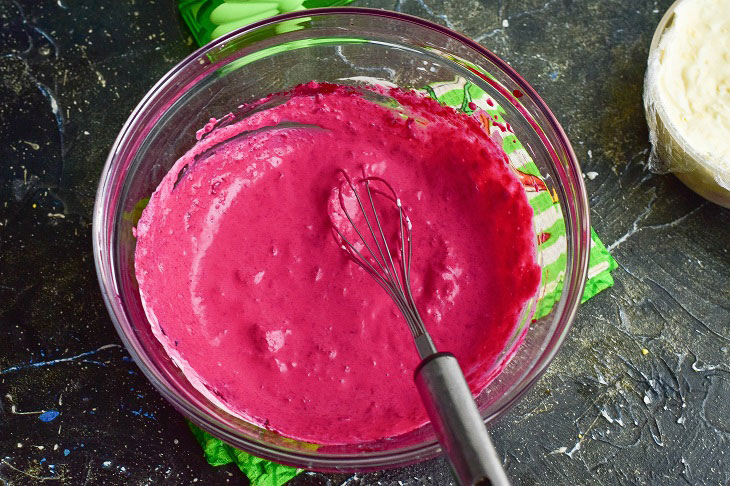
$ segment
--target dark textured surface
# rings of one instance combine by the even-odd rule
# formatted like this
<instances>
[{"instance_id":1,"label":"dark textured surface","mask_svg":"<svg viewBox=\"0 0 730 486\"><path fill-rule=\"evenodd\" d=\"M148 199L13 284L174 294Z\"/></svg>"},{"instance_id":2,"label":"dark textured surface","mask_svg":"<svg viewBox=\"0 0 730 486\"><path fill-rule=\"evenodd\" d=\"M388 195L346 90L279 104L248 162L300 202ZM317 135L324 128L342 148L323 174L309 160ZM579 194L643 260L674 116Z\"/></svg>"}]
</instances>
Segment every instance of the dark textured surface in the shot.
<instances>
[{"instance_id":1,"label":"dark textured surface","mask_svg":"<svg viewBox=\"0 0 730 486\"><path fill-rule=\"evenodd\" d=\"M515 67L545 98L568 133L585 170L599 174L587 182L594 227L617 257L616 286L584 304L563 349L537 386L492 430L515 484L729 484L730 473L730 211L704 202L670 176L654 176L645 169L649 149L641 102L642 74L653 29L670 1L405 0L401 1L361 0L355 4L397 9L448 25L481 42ZM0 481L9 484L174 484L246 482L235 467L208 467L183 420L151 387L124 352L100 298L91 253L90 220L96 183L109 147L134 105L163 73L193 49L171 1L49 0L42 2L0 0L0 379ZM451 478L442 459L404 469L351 477L301 475L294 484L448 484ZM52 416L37 413L45 409L60 412L52 421Z\"/></svg>"}]
</instances>

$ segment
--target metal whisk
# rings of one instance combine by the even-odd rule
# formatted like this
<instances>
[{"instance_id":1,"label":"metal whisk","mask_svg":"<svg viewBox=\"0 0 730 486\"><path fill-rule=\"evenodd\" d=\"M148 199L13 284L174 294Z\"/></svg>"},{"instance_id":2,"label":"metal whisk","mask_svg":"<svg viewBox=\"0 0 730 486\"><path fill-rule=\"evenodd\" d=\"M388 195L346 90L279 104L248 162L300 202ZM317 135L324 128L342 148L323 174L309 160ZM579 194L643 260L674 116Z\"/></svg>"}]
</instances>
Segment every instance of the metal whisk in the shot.
<instances>
[{"instance_id":1,"label":"metal whisk","mask_svg":"<svg viewBox=\"0 0 730 486\"><path fill-rule=\"evenodd\" d=\"M414 373L415 383L438 438L448 457L455 477L461 485L509 485L509 481L478 410L457 360L451 353L437 351L418 312L411 290L410 270L413 250L411 222L394 188L385 179L374 176L364 176L354 182L344 170L339 170L346 184L352 192L357 202L356 209L362 217L364 224L362 228L355 223L356 216L348 211L341 186L339 192L339 206L356 234L348 238L337 224L333 224L336 239L351 259L373 277L393 300L409 326L421 361ZM384 228L383 219L376 206L374 195L397 208L398 219L395 255L391 250ZM366 197L361 197L356 184L364 185Z\"/></svg>"}]
</instances>

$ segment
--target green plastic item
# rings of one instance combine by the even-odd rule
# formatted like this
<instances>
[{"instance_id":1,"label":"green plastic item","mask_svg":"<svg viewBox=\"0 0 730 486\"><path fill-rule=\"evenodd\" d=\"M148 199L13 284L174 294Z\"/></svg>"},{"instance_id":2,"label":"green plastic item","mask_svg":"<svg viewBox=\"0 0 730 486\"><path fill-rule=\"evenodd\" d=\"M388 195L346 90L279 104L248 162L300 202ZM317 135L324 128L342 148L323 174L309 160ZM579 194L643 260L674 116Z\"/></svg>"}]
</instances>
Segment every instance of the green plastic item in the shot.
<instances>
[{"instance_id":1,"label":"green plastic item","mask_svg":"<svg viewBox=\"0 0 730 486\"><path fill-rule=\"evenodd\" d=\"M313 8L340 6L350 3L354 0L178 0L178 7L183 19L189 28L195 40L199 46L203 46L212 40L243 26L280 14ZM300 28L296 22L285 25L289 31Z\"/></svg>"}]
</instances>

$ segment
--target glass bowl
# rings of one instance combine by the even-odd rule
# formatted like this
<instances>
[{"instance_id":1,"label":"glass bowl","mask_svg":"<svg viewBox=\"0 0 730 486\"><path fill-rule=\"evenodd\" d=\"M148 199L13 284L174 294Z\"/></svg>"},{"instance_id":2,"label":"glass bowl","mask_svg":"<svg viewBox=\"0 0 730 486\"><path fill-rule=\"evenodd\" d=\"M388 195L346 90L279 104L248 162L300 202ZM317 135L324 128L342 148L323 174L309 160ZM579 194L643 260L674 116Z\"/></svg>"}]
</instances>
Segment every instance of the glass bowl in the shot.
<instances>
[{"instance_id":1,"label":"glass bowl","mask_svg":"<svg viewBox=\"0 0 730 486\"><path fill-rule=\"evenodd\" d=\"M135 239L132 230L145 198L149 197L173 163L195 143L195 132L213 117L221 117L240 104L313 80L356 84L376 77L403 87L442 86L444 81L473 87L471 92L484 93L503 108L501 124L510 126L524 147L518 157L533 161L543 180L531 179L525 186L531 199L540 185L546 208L534 221L538 235L546 222L566 232L549 245L538 245L538 260L544 271L535 318L530 319L534 301L505 351L494 378L476 400L486 423L501 415L533 385L554 356L566 336L580 302L586 278L590 243L589 213L580 168L564 132L541 98L511 67L478 44L446 28L403 14L372 9L333 8L308 10L262 21L231 33L194 52L163 77L133 111L114 144L103 171L94 210L93 231L95 259L103 296L117 331L132 357L159 392L193 423L230 444L258 456L294 466L323 471L364 471L400 466L432 458L441 450L429 424L405 435L367 443L320 446L292 440L229 415L200 394L173 363L153 335L142 307L134 272Z\"/></svg>"}]
</instances>

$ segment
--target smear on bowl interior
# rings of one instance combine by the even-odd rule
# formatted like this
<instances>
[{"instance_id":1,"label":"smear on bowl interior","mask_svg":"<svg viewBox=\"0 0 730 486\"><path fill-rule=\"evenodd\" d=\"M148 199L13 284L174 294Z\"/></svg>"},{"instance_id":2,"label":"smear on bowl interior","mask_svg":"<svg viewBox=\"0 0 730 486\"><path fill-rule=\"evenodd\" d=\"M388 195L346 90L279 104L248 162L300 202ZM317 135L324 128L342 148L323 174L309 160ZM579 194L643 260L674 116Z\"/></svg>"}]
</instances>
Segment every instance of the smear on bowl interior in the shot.
<instances>
[{"instance_id":1,"label":"smear on bowl interior","mask_svg":"<svg viewBox=\"0 0 730 486\"><path fill-rule=\"evenodd\" d=\"M396 188L413 224L413 288L415 300L438 349L455 353L475 394L482 390L499 370L495 365L539 285L540 269L536 262L531 206L501 147L490 139L476 120L414 92L383 88L363 89L313 82L247 106L248 117L229 117L198 132L200 141L172 167L152 196L136 228L135 268L144 307L156 338L194 386L226 411L291 438L324 444L358 443L399 435L423 425L427 419L411 377L418 360L408 329L389 296L361 269L352 263L333 239L328 211L339 171L385 177Z\"/></svg>"}]
</instances>

